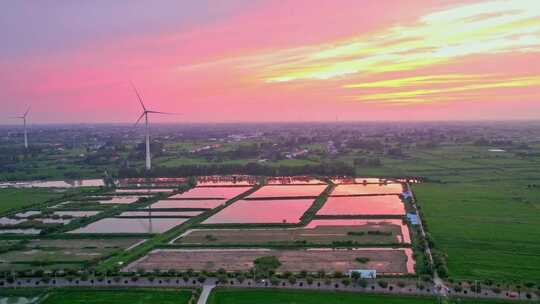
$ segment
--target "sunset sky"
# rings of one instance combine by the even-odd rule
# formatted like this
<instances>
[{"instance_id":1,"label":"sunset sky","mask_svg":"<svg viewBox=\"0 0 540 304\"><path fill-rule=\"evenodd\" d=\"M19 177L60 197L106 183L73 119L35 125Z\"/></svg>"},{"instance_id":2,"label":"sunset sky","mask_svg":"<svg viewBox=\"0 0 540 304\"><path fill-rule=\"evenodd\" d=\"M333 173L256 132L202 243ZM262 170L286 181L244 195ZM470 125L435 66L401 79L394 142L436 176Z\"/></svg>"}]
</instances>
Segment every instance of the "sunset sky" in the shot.
<instances>
[{"instance_id":1,"label":"sunset sky","mask_svg":"<svg viewBox=\"0 0 540 304\"><path fill-rule=\"evenodd\" d=\"M322 121L523 119L540 119L540 0L410 0L294 0L289 1L253 0L141 1L137 0L51 1L6 1L0 4L0 104L2 108L1 124L18 123L9 116L20 115L31 104L30 122L35 123L93 122L134 122L140 113L140 107L128 81L134 81L149 109L184 113L180 116L152 117L155 122Z\"/></svg>"}]
</instances>

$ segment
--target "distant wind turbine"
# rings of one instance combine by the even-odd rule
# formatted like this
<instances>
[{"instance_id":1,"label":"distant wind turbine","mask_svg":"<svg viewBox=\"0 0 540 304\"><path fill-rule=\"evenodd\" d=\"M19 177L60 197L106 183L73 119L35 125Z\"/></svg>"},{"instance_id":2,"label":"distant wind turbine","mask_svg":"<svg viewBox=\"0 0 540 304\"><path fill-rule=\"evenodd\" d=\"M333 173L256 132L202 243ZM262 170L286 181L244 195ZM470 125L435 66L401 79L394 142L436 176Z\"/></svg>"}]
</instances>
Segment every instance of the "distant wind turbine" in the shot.
<instances>
[{"instance_id":1,"label":"distant wind turbine","mask_svg":"<svg viewBox=\"0 0 540 304\"><path fill-rule=\"evenodd\" d=\"M25 149L28 149L28 145L27 130L27 117L30 110L30 108L29 106L25 113L21 116L15 117L15 118L24 120L23 121L24 127L24 143Z\"/></svg>"},{"instance_id":2,"label":"distant wind turbine","mask_svg":"<svg viewBox=\"0 0 540 304\"><path fill-rule=\"evenodd\" d=\"M144 116L145 120L145 126L146 130L145 130L146 152L146 170L151 170L151 161L150 148L150 144L149 125L148 114L160 114L175 115L175 113L169 113L150 110L147 109L143 102L143 100L141 96L132 82L130 82L131 85L136 94L139 101L143 109L142 113L137 120L135 124L135 126L136 126Z\"/></svg>"}]
</instances>

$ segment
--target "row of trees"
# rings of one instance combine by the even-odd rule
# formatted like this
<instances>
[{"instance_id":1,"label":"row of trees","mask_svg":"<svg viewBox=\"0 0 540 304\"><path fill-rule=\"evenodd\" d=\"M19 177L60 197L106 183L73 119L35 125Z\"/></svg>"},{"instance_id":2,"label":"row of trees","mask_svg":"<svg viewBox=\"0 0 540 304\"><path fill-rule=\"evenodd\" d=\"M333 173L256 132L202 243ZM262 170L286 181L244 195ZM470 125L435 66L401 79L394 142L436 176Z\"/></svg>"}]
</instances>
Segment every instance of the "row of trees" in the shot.
<instances>
[{"instance_id":1,"label":"row of trees","mask_svg":"<svg viewBox=\"0 0 540 304\"><path fill-rule=\"evenodd\" d=\"M239 174L243 174L259 176L282 176L305 175L345 175L350 176L355 174L355 168L344 162L336 161L334 162L325 162L320 164L299 166L270 166L257 163L237 164L184 165L175 167L156 167L149 172L146 172L142 169L128 168L124 167L119 170L119 177L124 178L145 176L150 177L165 177L188 176L220 175Z\"/></svg>"}]
</instances>

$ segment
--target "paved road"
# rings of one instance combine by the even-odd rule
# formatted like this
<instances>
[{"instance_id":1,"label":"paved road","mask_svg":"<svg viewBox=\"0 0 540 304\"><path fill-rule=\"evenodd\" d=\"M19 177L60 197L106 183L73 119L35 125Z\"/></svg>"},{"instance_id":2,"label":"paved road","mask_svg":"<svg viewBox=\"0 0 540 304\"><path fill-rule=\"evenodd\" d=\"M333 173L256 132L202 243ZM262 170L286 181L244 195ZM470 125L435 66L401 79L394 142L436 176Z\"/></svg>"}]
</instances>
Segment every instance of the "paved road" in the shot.
<instances>
[{"instance_id":1,"label":"paved road","mask_svg":"<svg viewBox=\"0 0 540 304\"><path fill-rule=\"evenodd\" d=\"M206 304L207 302L207 300L212 290L212 289L216 287L216 285L212 284L213 285L204 284L203 287L202 292L198 300L197 304Z\"/></svg>"}]
</instances>

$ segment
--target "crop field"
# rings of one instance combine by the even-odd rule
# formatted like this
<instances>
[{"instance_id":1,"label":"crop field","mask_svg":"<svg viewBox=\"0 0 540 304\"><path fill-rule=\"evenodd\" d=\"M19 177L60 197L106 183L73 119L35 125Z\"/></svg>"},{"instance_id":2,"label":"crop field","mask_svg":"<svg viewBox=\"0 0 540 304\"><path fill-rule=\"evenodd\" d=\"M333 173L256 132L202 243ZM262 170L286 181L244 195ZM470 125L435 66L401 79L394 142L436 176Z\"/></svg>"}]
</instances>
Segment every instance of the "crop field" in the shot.
<instances>
[{"instance_id":1,"label":"crop field","mask_svg":"<svg viewBox=\"0 0 540 304\"><path fill-rule=\"evenodd\" d=\"M384 195L380 196L368 196L346 197L336 197L330 196L322 208L316 215L399 215L405 215L405 210L404 205L400 198L396 195Z\"/></svg>"},{"instance_id":2,"label":"crop field","mask_svg":"<svg viewBox=\"0 0 540 304\"><path fill-rule=\"evenodd\" d=\"M142 241L141 238L121 238L117 239L36 239L25 241L12 241L20 243L17 249L8 251L0 254L0 270L25 269L30 269L34 267L45 267L58 269L67 268L78 268L89 263L95 263L100 259L108 256L120 250L124 250L129 247Z\"/></svg>"},{"instance_id":3,"label":"crop field","mask_svg":"<svg viewBox=\"0 0 540 304\"><path fill-rule=\"evenodd\" d=\"M4 189L0 189L0 202L2 202L0 205L0 213L3 213L12 209L25 207L41 203L50 199L59 198L64 194L63 191L55 190L44 188L8 188Z\"/></svg>"},{"instance_id":4,"label":"crop field","mask_svg":"<svg viewBox=\"0 0 540 304\"><path fill-rule=\"evenodd\" d=\"M345 272L351 269L363 268L376 269L378 273L405 274L414 272L414 263L411 249L373 248L375 249L321 249L314 248L305 250L240 249L184 249L154 250L144 257L128 265L124 270L133 271L141 268L148 270L159 269L163 270L174 269L184 271L190 269L197 271L216 271L221 268L231 271L247 271L253 267L253 261L257 258L265 256L276 256L282 264L276 271L283 272L287 271L296 272L304 270L324 270L328 272L340 271ZM366 258L366 262L358 262L356 258Z\"/></svg>"},{"instance_id":5,"label":"crop field","mask_svg":"<svg viewBox=\"0 0 540 304\"><path fill-rule=\"evenodd\" d=\"M250 304L254 303L261 304L317 304L321 303L330 304L354 304L358 303L367 304L433 304L439 303L439 299L427 297L420 297L385 295L358 293L323 291L317 291L269 289L227 289L219 288L212 291L207 303L212 304ZM493 300L467 299L447 299L448 304L464 303L477 304L507 304L511 302Z\"/></svg>"},{"instance_id":6,"label":"crop field","mask_svg":"<svg viewBox=\"0 0 540 304\"><path fill-rule=\"evenodd\" d=\"M540 195L524 188L522 183L490 182L481 184L424 184L415 186L416 197L421 203L429 230L439 249L448 254L448 265L451 277L462 278L486 278L502 280L512 280L540 278L540 228Z\"/></svg>"},{"instance_id":7,"label":"crop field","mask_svg":"<svg viewBox=\"0 0 540 304\"><path fill-rule=\"evenodd\" d=\"M436 248L448 255L449 277L465 279L485 279L505 281L537 281L540 276L540 233L538 229L540 222L540 191L538 187L528 187L528 185L540 184L540 158L520 156L521 150L513 148L500 153L489 152L488 147L469 145L444 145L436 148L422 149L409 153L407 159L383 159L384 165L378 168L368 168L361 171L364 175L395 176L403 175L422 176L432 180L424 183L413 185L413 189L423 212L428 231L434 240ZM532 154L540 152L540 146L531 144L527 152Z\"/></svg>"},{"instance_id":8,"label":"crop field","mask_svg":"<svg viewBox=\"0 0 540 304\"><path fill-rule=\"evenodd\" d=\"M264 186L247 197L248 199L263 198L269 198L292 197L317 197L324 191L327 186L325 185L267 185L269 186Z\"/></svg>"},{"instance_id":9,"label":"crop field","mask_svg":"<svg viewBox=\"0 0 540 304\"><path fill-rule=\"evenodd\" d=\"M242 200L235 202L203 222L203 224L224 224L237 223L246 224L269 223L298 223L302 216L313 203L313 199L290 199L283 200Z\"/></svg>"},{"instance_id":10,"label":"crop field","mask_svg":"<svg viewBox=\"0 0 540 304\"><path fill-rule=\"evenodd\" d=\"M262 229L200 229L192 230L176 241L181 244L210 245L243 244L308 244L329 245L339 242L350 242L356 244L395 244L400 243L403 239L401 223L394 223L375 220L369 221L364 221L355 225L353 221L347 225L317 224L325 220L316 220L317 223L312 223L310 228Z\"/></svg>"},{"instance_id":11,"label":"crop field","mask_svg":"<svg viewBox=\"0 0 540 304\"><path fill-rule=\"evenodd\" d=\"M109 303L122 304L152 304L156 303L163 304L187 304L192 295L192 291L188 290L156 289L66 289L64 290L52 291L45 299L42 303L45 304L95 304Z\"/></svg>"}]
</instances>

